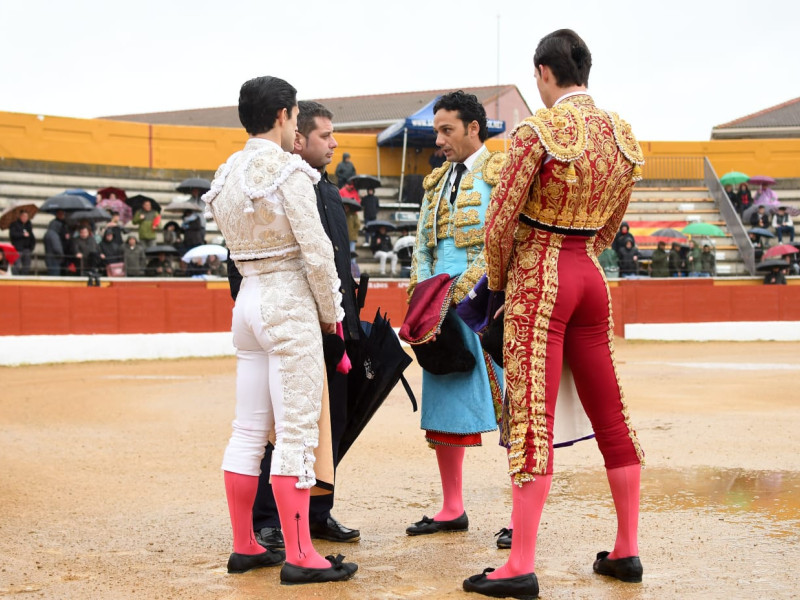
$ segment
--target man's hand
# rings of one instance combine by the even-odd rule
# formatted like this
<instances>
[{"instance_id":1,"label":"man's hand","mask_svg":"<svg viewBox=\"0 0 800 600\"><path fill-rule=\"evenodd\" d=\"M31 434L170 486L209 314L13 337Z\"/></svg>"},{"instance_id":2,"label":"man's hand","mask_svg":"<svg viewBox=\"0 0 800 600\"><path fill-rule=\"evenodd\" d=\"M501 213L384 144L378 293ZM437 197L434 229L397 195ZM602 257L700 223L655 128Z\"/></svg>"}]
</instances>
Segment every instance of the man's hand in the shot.
<instances>
[{"instance_id":1,"label":"man's hand","mask_svg":"<svg viewBox=\"0 0 800 600\"><path fill-rule=\"evenodd\" d=\"M336 323L330 323L320 322L320 326L323 334L336 334Z\"/></svg>"}]
</instances>

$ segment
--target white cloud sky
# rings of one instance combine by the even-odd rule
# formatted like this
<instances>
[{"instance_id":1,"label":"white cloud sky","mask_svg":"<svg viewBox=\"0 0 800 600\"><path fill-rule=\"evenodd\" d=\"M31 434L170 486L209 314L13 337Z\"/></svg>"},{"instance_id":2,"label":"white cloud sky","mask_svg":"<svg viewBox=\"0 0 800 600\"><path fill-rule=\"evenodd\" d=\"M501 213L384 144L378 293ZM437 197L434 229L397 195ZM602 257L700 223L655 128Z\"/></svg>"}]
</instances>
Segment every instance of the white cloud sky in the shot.
<instances>
[{"instance_id":1,"label":"white cloud sky","mask_svg":"<svg viewBox=\"0 0 800 600\"><path fill-rule=\"evenodd\" d=\"M533 110L541 106L532 74L532 56L539 38L561 27L573 28L585 39L594 57L589 87L599 105L621 113L641 140L706 140L713 126L800 96L800 77L795 39L800 21L800 4L795 0L729 1L677 0L670 3L622 0L554 2L534 0L463 0L459 2L408 0L404 2L331 1L279 2L183 0L141 0L134 2L78 0L68 3L37 0L0 0L3 31L0 41L0 111L83 117L235 105L241 83L252 77L267 74L281 76L298 88L300 98L316 98L496 84L500 81L517 85ZM498 55L498 16L501 36Z\"/></svg>"}]
</instances>

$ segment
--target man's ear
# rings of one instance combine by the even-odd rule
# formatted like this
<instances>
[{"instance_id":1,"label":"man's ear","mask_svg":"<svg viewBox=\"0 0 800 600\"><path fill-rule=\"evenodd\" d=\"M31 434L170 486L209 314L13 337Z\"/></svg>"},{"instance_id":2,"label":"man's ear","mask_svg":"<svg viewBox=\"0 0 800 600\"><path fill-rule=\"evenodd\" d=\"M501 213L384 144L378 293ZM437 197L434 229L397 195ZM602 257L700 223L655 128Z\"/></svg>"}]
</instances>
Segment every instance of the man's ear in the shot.
<instances>
[{"instance_id":1,"label":"man's ear","mask_svg":"<svg viewBox=\"0 0 800 600\"><path fill-rule=\"evenodd\" d=\"M294 153L300 153L303 149L303 137L298 130L295 133L295 138L293 144L293 149Z\"/></svg>"},{"instance_id":2,"label":"man's ear","mask_svg":"<svg viewBox=\"0 0 800 600\"><path fill-rule=\"evenodd\" d=\"M474 136L478 136L480 132L480 126L477 120L474 120L468 124L467 132L470 137Z\"/></svg>"},{"instance_id":3,"label":"man's ear","mask_svg":"<svg viewBox=\"0 0 800 600\"><path fill-rule=\"evenodd\" d=\"M279 125L281 125L288 120L288 112L286 108L282 108L277 112L276 119Z\"/></svg>"}]
</instances>

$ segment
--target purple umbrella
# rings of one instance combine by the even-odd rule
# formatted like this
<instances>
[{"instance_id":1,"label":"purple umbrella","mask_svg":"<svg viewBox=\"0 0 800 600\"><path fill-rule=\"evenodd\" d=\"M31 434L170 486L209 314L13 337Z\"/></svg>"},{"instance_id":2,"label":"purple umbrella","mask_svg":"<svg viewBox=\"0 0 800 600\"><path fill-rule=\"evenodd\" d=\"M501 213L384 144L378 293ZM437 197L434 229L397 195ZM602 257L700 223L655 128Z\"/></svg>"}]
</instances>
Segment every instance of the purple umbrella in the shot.
<instances>
[{"instance_id":1,"label":"purple umbrella","mask_svg":"<svg viewBox=\"0 0 800 600\"><path fill-rule=\"evenodd\" d=\"M765 184L768 185L773 185L777 182L774 178L764 175L757 175L750 178L749 181L750 184L759 185Z\"/></svg>"}]
</instances>

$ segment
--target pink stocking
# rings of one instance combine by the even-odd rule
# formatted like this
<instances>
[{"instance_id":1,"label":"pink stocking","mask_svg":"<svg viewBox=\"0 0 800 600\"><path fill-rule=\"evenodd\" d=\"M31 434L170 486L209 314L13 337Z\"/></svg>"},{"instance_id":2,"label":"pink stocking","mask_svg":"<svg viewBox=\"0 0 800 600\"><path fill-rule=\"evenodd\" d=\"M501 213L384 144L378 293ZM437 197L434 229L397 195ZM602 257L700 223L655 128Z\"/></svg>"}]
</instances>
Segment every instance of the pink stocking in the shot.
<instances>
[{"instance_id":1,"label":"pink stocking","mask_svg":"<svg viewBox=\"0 0 800 600\"><path fill-rule=\"evenodd\" d=\"M639 512L641 464L636 464L607 470L607 474L617 515L618 528L615 546L608 558L612 559L625 558L638 555L638 526Z\"/></svg>"},{"instance_id":2,"label":"pink stocking","mask_svg":"<svg viewBox=\"0 0 800 600\"><path fill-rule=\"evenodd\" d=\"M311 541L309 527L309 514L310 490L297 488L298 477L271 475L271 484L278 511L285 544L286 562L293 565L311 568L328 568L331 564L315 550Z\"/></svg>"},{"instance_id":3,"label":"pink stocking","mask_svg":"<svg viewBox=\"0 0 800 600\"><path fill-rule=\"evenodd\" d=\"M551 487L552 475L536 475L535 480L523 483L522 487L512 483L512 494L513 504L512 517L513 529L512 546L507 563L493 572L487 575L488 579L508 578L535 572L535 554L538 529L543 508Z\"/></svg>"},{"instance_id":4,"label":"pink stocking","mask_svg":"<svg viewBox=\"0 0 800 600\"><path fill-rule=\"evenodd\" d=\"M441 521L453 520L461 516L464 512L462 489L462 467L466 448L444 445L436 445L435 449L438 463L443 494L443 509L433 517L434 520Z\"/></svg>"},{"instance_id":5,"label":"pink stocking","mask_svg":"<svg viewBox=\"0 0 800 600\"><path fill-rule=\"evenodd\" d=\"M252 509L256 496L258 484L258 477L224 471L224 479L229 510L233 533L233 549L235 553L250 555L263 554L266 550L255 541L252 525Z\"/></svg>"}]
</instances>

